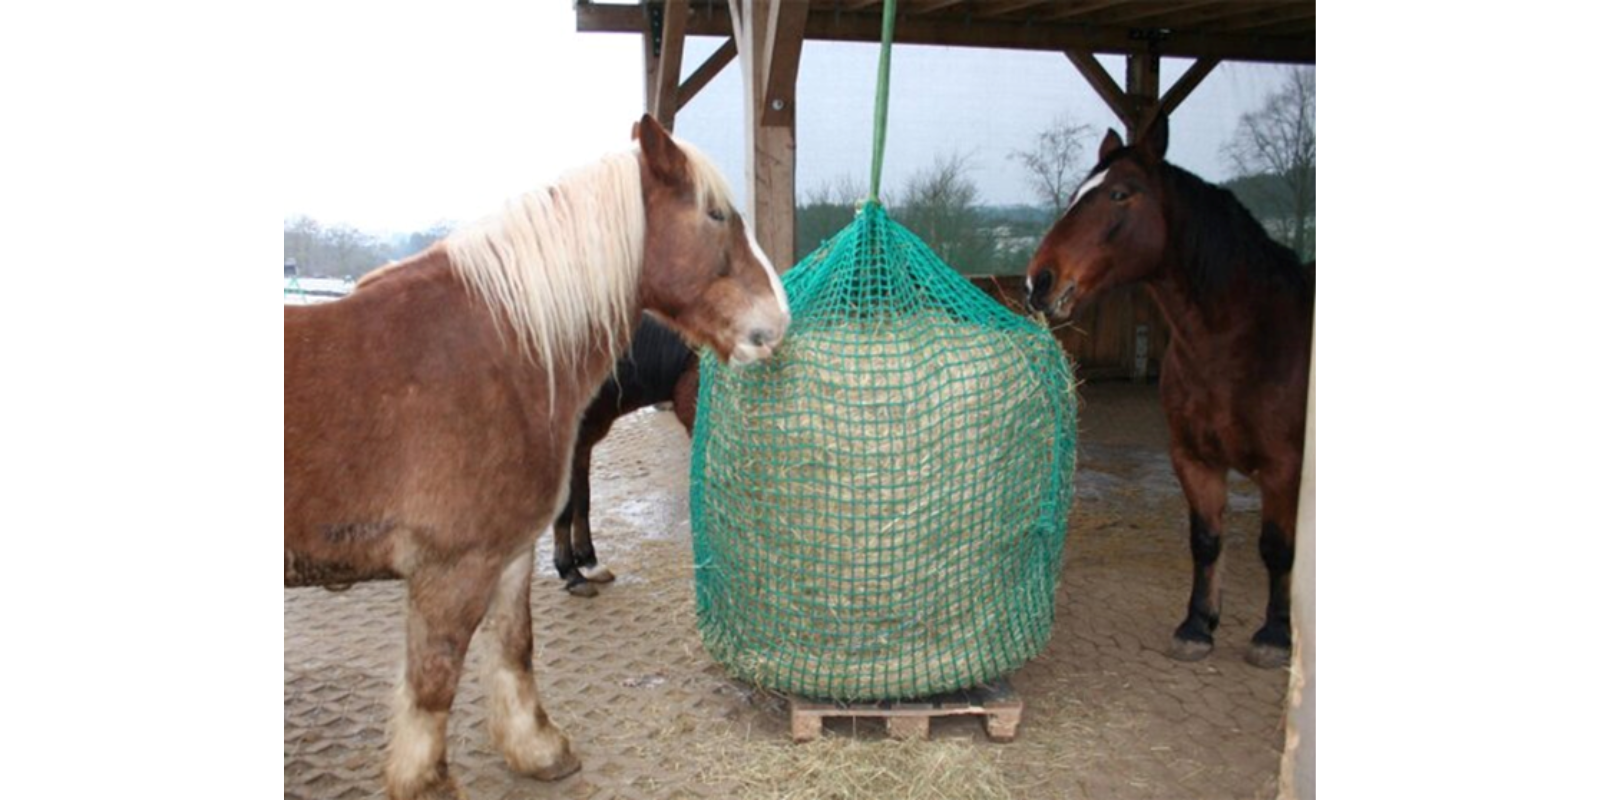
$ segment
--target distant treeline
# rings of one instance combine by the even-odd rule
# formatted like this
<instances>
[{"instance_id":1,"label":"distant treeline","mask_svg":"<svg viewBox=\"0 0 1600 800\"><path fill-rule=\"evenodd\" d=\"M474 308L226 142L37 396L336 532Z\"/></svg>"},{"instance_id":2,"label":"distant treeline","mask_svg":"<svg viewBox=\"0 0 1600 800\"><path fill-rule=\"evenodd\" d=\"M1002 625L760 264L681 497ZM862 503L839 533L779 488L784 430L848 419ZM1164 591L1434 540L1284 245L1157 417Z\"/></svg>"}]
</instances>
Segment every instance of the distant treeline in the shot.
<instances>
[{"instance_id":1,"label":"distant treeline","mask_svg":"<svg viewBox=\"0 0 1600 800\"><path fill-rule=\"evenodd\" d=\"M1043 206L978 204L975 185L966 178L964 160L946 158L911 179L898 193L885 195L883 202L893 218L917 234L951 267L964 274L1021 274L1045 233L1055 221L1053 209ZM850 180L843 180L810 192L796 208L796 255L801 259L845 227L853 217L857 201L866 194ZM1262 223L1268 234L1291 247L1293 211L1285 197L1284 180L1279 176L1255 175L1223 182ZM1303 258L1314 258L1314 207Z\"/></svg>"},{"instance_id":2,"label":"distant treeline","mask_svg":"<svg viewBox=\"0 0 1600 800\"><path fill-rule=\"evenodd\" d=\"M326 226L309 217L300 216L284 221L284 260L294 259L300 275L357 278L369 271L390 261L402 259L421 251L450 232L450 226L440 223L427 230L381 237L364 232L347 225Z\"/></svg>"},{"instance_id":3,"label":"distant treeline","mask_svg":"<svg viewBox=\"0 0 1600 800\"><path fill-rule=\"evenodd\" d=\"M893 217L916 233L953 268L965 274L1020 274L1054 219L1050 207L1023 205L990 205L977 203L976 187L967 179L964 159L947 157L915 176L896 194L886 194L883 201ZM450 227L442 223L424 231L380 237L343 225L327 226L305 216L285 220L284 256L296 260L300 275L356 278L390 261L406 258L449 234ZM796 255L801 259L848 225L865 191L847 178L814 190L801 199L796 211ZM1223 182L1262 223L1269 233L1288 246L1292 233L1293 210L1287 200L1281 176L1254 175ZM1314 202L1304 258L1315 258Z\"/></svg>"}]
</instances>

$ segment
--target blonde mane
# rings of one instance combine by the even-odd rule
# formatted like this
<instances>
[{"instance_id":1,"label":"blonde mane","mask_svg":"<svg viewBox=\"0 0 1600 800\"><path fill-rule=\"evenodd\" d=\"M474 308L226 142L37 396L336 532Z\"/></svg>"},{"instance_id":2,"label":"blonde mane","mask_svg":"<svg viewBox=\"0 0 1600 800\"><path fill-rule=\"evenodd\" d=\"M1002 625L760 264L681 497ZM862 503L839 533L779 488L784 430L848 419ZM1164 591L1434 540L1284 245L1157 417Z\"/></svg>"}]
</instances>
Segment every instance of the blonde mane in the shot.
<instances>
[{"instance_id":1,"label":"blonde mane","mask_svg":"<svg viewBox=\"0 0 1600 800\"><path fill-rule=\"evenodd\" d=\"M508 201L502 213L449 236L443 243L452 266L471 289L504 319L523 354L543 363L554 382L556 365L575 365L591 349L593 331L601 331L613 363L631 339L633 321L638 315L638 293L646 227L638 147L568 172L553 184ZM697 201L704 208L731 208L728 184L708 158L691 146L678 142L688 158Z\"/></svg>"}]
</instances>

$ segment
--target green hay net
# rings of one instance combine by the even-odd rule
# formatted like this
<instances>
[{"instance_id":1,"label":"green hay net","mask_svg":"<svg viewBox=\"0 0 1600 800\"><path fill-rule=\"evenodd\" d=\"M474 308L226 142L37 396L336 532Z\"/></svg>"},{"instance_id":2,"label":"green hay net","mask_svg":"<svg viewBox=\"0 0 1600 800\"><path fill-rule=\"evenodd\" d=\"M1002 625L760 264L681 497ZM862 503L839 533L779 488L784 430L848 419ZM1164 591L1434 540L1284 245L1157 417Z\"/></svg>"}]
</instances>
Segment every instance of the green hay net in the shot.
<instances>
[{"instance_id":1,"label":"green hay net","mask_svg":"<svg viewBox=\"0 0 1600 800\"><path fill-rule=\"evenodd\" d=\"M762 687L805 696L851 700L912 698L987 683L1018 668L1042 648L1050 633L1075 467L1076 407L1069 364L1050 331L1003 308L942 262L923 242L870 201L852 224L784 276L794 318L790 331L772 360L734 369L704 358L692 460L691 501L699 624L707 650L733 674Z\"/></svg>"},{"instance_id":2,"label":"green hay net","mask_svg":"<svg viewBox=\"0 0 1600 800\"><path fill-rule=\"evenodd\" d=\"M698 620L705 646L731 673L762 687L810 697L849 700L914 698L979 685L1004 676L1038 653L1049 637L1072 492L1076 433L1074 381L1065 355L1047 328L1009 312L945 264L914 234L889 218L876 199L881 175L895 2L886 0L879 73L870 198L853 223L783 276L794 321L771 360L738 370L704 357L690 472Z\"/></svg>"}]
</instances>

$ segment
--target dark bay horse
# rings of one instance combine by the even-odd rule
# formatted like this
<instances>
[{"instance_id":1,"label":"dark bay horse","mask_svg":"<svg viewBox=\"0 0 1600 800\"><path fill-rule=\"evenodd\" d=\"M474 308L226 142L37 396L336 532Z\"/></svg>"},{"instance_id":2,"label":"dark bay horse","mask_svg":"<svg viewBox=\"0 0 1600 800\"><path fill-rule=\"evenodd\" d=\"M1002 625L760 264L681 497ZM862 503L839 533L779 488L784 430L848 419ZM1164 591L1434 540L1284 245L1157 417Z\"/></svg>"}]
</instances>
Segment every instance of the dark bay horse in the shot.
<instances>
[{"instance_id":1,"label":"dark bay horse","mask_svg":"<svg viewBox=\"0 0 1600 800\"><path fill-rule=\"evenodd\" d=\"M667 327L646 315L629 349L582 416L572 463L571 489L568 502L555 519L553 562L569 593L590 598L597 593L594 584L612 580L611 571L599 566L591 537L589 484L592 449L604 438L617 419L647 406L671 400L677 418L692 434L698 385L698 355Z\"/></svg>"},{"instance_id":2,"label":"dark bay horse","mask_svg":"<svg viewBox=\"0 0 1600 800\"><path fill-rule=\"evenodd\" d=\"M1314 303L1314 265L1302 265L1291 251L1273 241L1232 194L1164 161L1168 123L1161 117L1146 138L1129 147L1111 130L1102 142L1098 161L1058 222L1047 233L1027 269L1030 306L1061 319L1111 286L1144 282L1164 314L1173 337L1161 369L1160 395L1170 428L1170 457L1189 505L1193 587L1186 617L1176 631L1171 656L1194 661L1209 655L1219 618L1223 520L1230 467L1249 477L1261 489L1263 521L1259 549L1270 578L1265 624L1254 634L1247 660L1261 667L1286 664L1290 642L1290 574L1294 558Z\"/></svg>"},{"instance_id":3,"label":"dark bay horse","mask_svg":"<svg viewBox=\"0 0 1600 800\"><path fill-rule=\"evenodd\" d=\"M285 586L324 585L396 577L408 582L406 661L392 715L384 785L391 799L459 796L446 759L446 725L469 644L481 620L491 644L485 677L490 736L514 770L553 780L580 768L566 738L541 708L533 672L529 593L534 541L565 501L578 419L624 349L644 309L654 312L691 340L736 365L768 357L788 327L787 299L774 271L731 206L726 181L709 161L646 115L636 129L637 147L602 159L510 202L503 213L377 275L345 299L322 305L285 307Z\"/></svg>"}]
</instances>

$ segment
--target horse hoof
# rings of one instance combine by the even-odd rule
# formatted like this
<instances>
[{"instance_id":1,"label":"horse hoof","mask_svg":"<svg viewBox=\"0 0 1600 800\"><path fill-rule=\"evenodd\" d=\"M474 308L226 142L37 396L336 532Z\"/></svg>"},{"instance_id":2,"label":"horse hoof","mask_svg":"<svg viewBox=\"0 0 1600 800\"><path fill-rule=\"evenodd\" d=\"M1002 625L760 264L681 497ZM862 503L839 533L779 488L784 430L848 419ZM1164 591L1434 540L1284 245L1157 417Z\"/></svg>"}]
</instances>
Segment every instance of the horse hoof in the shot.
<instances>
[{"instance_id":1,"label":"horse hoof","mask_svg":"<svg viewBox=\"0 0 1600 800\"><path fill-rule=\"evenodd\" d=\"M467 796L451 776L447 775L419 786L397 786L390 784L387 788L387 796L399 800L466 800Z\"/></svg>"},{"instance_id":2,"label":"horse hoof","mask_svg":"<svg viewBox=\"0 0 1600 800\"><path fill-rule=\"evenodd\" d=\"M615 580L614 574L607 567L601 567L592 572L585 572L584 574L588 581L596 583L609 583Z\"/></svg>"},{"instance_id":3,"label":"horse hoof","mask_svg":"<svg viewBox=\"0 0 1600 800\"><path fill-rule=\"evenodd\" d=\"M1266 669L1275 669L1287 666L1290 660L1290 654L1288 649L1283 647L1258 643L1252 645L1246 655L1246 661L1256 667Z\"/></svg>"},{"instance_id":4,"label":"horse hoof","mask_svg":"<svg viewBox=\"0 0 1600 800\"><path fill-rule=\"evenodd\" d=\"M589 581L585 581L566 585L565 589L568 593L579 597L592 598L598 595L599 591L595 584Z\"/></svg>"},{"instance_id":5,"label":"horse hoof","mask_svg":"<svg viewBox=\"0 0 1600 800\"><path fill-rule=\"evenodd\" d=\"M561 756L556 763L549 767L533 770L528 774L536 780L545 781L556 781L572 775L581 769L582 765L581 760L574 755L570 750L564 748Z\"/></svg>"},{"instance_id":6,"label":"horse hoof","mask_svg":"<svg viewBox=\"0 0 1600 800\"><path fill-rule=\"evenodd\" d=\"M1191 640L1175 637L1168 652L1169 657L1177 661L1190 662L1200 661L1210 655L1214 647L1213 642Z\"/></svg>"}]
</instances>

